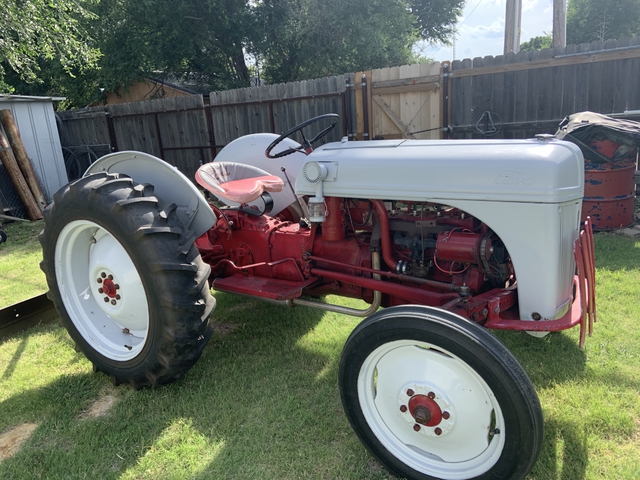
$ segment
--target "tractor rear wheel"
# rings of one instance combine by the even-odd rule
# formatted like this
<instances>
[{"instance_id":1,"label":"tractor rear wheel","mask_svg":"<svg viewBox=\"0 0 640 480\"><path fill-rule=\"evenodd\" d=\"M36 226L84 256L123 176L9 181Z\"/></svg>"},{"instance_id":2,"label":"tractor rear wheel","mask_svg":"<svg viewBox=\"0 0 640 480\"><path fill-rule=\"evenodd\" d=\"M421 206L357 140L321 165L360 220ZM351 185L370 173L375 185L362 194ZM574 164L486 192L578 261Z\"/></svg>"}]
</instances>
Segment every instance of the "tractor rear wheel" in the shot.
<instances>
[{"instance_id":1,"label":"tractor rear wheel","mask_svg":"<svg viewBox=\"0 0 640 480\"><path fill-rule=\"evenodd\" d=\"M357 327L346 342L340 363L339 382L343 407L353 429L371 454L395 475L410 479L523 479L531 469L540 454L543 435L543 419L538 397L525 372L513 355L487 330L452 313L429 307L404 306L387 308L370 316Z\"/></svg>"},{"instance_id":2,"label":"tractor rear wheel","mask_svg":"<svg viewBox=\"0 0 640 480\"><path fill-rule=\"evenodd\" d=\"M96 173L72 182L56 193L53 202L44 212L45 228L40 235L43 252L42 267L50 289L48 295L55 305L63 324L78 347L93 364L95 371L101 371L109 376L114 384L129 383L135 388L165 384L176 380L194 365L211 335L208 318L215 305L208 286L209 266L203 262L194 244L195 234L186 229L176 215L174 204L166 205L154 194L152 186L136 184L131 178L121 174Z\"/></svg>"}]
</instances>

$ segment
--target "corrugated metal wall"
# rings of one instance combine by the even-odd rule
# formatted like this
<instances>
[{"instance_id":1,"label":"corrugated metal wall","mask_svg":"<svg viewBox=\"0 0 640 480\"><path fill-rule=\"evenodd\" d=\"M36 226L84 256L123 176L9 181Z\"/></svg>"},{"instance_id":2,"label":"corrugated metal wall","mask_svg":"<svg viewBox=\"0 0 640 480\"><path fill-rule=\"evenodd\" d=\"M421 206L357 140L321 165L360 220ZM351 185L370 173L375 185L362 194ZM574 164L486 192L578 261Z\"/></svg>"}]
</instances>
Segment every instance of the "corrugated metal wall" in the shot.
<instances>
[{"instance_id":1,"label":"corrugated metal wall","mask_svg":"<svg viewBox=\"0 0 640 480\"><path fill-rule=\"evenodd\" d=\"M49 98L0 95L0 109L10 109L16 122L27 153L32 162L37 177L46 199L49 203L54 193L68 182L53 106L53 100Z\"/></svg>"}]
</instances>

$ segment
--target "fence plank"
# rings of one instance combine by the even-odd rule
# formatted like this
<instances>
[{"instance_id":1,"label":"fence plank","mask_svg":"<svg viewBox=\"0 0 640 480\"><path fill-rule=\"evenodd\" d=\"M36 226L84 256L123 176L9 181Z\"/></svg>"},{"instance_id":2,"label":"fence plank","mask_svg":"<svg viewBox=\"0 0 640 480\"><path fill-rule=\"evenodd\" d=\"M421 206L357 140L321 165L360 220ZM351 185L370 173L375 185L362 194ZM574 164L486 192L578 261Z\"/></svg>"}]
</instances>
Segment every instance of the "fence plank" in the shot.
<instances>
[{"instance_id":1,"label":"fence plank","mask_svg":"<svg viewBox=\"0 0 640 480\"><path fill-rule=\"evenodd\" d=\"M451 124L455 127L452 138L469 138L473 136L474 124L479 114L489 106L502 117L505 126L503 134L504 138L518 138L527 137L540 133L554 133L558 122L567 115L584 110L590 110L607 114L640 108L640 93L635 84L640 72L640 38L600 42L534 52L522 52L499 57L457 61L452 63L451 96Z\"/></svg>"}]
</instances>

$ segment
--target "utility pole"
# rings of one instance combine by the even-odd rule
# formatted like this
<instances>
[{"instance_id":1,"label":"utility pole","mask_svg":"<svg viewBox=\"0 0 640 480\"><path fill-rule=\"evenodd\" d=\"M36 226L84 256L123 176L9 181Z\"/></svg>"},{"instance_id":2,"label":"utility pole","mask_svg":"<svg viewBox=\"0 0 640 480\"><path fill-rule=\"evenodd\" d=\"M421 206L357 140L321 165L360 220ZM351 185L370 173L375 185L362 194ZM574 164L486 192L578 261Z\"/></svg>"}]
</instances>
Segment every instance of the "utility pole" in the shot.
<instances>
[{"instance_id":1,"label":"utility pole","mask_svg":"<svg viewBox=\"0 0 640 480\"><path fill-rule=\"evenodd\" d=\"M554 0L553 5L553 48L562 48L566 47L566 17L567 13L566 4L566 0Z\"/></svg>"},{"instance_id":2,"label":"utility pole","mask_svg":"<svg viewBox=\"0 0 640 480\"><path fill-rule=\"evenodd\" d=\"M512 53L518 53L520 46L521 26L522 4L522 0L507 0L506 6L505 25L505 31L504 54Z\"/></svg>"}]
</instances>

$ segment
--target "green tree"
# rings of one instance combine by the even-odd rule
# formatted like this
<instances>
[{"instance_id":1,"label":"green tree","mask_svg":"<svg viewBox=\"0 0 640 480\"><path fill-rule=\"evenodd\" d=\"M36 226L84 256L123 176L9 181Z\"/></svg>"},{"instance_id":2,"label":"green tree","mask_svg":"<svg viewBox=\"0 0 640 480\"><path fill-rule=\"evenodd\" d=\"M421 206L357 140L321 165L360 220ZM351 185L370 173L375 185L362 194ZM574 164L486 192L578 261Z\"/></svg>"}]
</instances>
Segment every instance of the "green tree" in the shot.
<instances>
[{"instance_id":1,"label":"green tree","mask_svg":"<svg viewBox=\"0 0 640 480\"><path fill-rule=\"evenodd\" d=\"M255 11L258 23L251 45L251 52L262 60L264 77L270 83L284 82L404 64L413 61L412 47L420 37L433 42L447 41L464 4L463 0L262 0L256 4Z\"/></svg>"},{"instance_id":2,"label":"green tree","mask_svg":"<svg viewBox=\"0 0 640 480\"><path fill-rule=\"evenodd\" d=\"M448 45L451 43L451 39L454 33L457 20L461 15L466 2L465 0L409 0L409 9L415 15L420 37L425 40L435 43L439 42Z\"/></svg>"},{"instance_id":3,"label":"green tree","mask_svg":"<svg viewBox=\"0 0 640 480\"><path fill-rule=\"evenodd\" d=\"M94 67L99 57L99 51L89 45L90 39L83 23L92 18L92 14L85 8L86 2L71 0L2 0L1 5L2 16L0 20L0 90L12 92L14 87L5 80L6 73L11 73L14 80L32 83L43 82L42 64L55 64L67 77L75 72L82 72Z\"/></svg>"},{"instance_id":4,"label":"green tree","mask_svg":"<svg viewBox=\"0 0 640 480\"><path fill-rule=\"evenodd\" d=\"M264 0L255 8L261 28L256 32L262 36L252 42L252 52L258 53L264 61L264 75L268 82L275 83L332 75L364 69L405 63L409 57L410 47L416 40L413 19L402 0Z\"/></svg>"},{"instance_id":5,"label":"green tree","mask_svg":"<svg viewBox=\"0 0 640 480\"><path fill-rule=\"evenodd\" d=\"M634 36L640 34L640 0L569 0L567 12L567 43L572 44L586 43L599 40L600 41Z\"/></svg>"},{"instance_id":6,"label":"green tree","mask_svg":"<svg viewBox=\"0 0 640 480\"><path fill-rule=\"evenodd\" d=\"M21 62L5 60L7 77L20 93L57 95L69 97L68 105L83 106L96 100L102 92L124 91L135 81L150 78L165 80L189 80L212 91L247 86L258 71L269 82L283 82L410 63L418 58L412 53L415 42L420 38L435 42L446 42L465 0L176 0L160 2L156 0L58 0L48 0L58 5L79 1L75 10L61 9L70 17L56 17L62 33L84 49L58 56L51 54L57 47L23 61L29 68L19 68ZM8 0L13 2L13 13L19 14L18 3L30 0ZM245 58L256 59L255 65L248 65ZM25 20L22 13L13 23ZM34 34L34 42L40 42L38 34ZM13 39L22 38L21 34L15 33Z\"/></svg>"},{"instance_id":7,"label":"green tree","mask_svg":"<svg viewBox=\"0 0 640 480\"><path fill-rule=\"evenodd\" d=\"M551 48L553 43L552 35L548 34L545 31L545 35L533 37L528 41L525 42L520 45L520 51L533 51Z\"/></svg>"},{"instance_id":8,"label":"green tree","mask_svg":"<svg viewBox=\"0 0 640 480\"><path fill-rule=\"evenodd\" d=\"M100 99L102 92L125 91L133 82L150 78L173 81L190 81L210 90L249 86L250 74L244 59L244 47L247 43L245 32L250 28L251 12L245 0L174 0L170 2L151 0L102 0L85 6L90 8L75 24L78 30L93 32L91 38L85 37L92 52L103 52L100 59L91 63L67 63L62 69L59 61L43 56L34 59L32 71L39 71L38 78L22 75L14 69L7 67L7 77L19 93L35 95L49 94L68 97L68 101L61 105L80 107Z\"/></svg>"},{"instance_id":9,"label":"green tree","mask_svg":"<svg viewBox=\"0 0 640 480\"><path fill-rule=\"evenodd\" d=\"M250 80L243 49L247 42L246 32L250 29L250 12L245 0L175 0L171 2L159 2L155 0L102 0L94 11L100 19L98 29L98 45L104 56L100 63L100 77L104 88L111 91L125 87L133 81L151 77L161 78L168 77L180 79L190 78L213 89L231 88L248 85Z\"/></svg>"}]
</instances>

